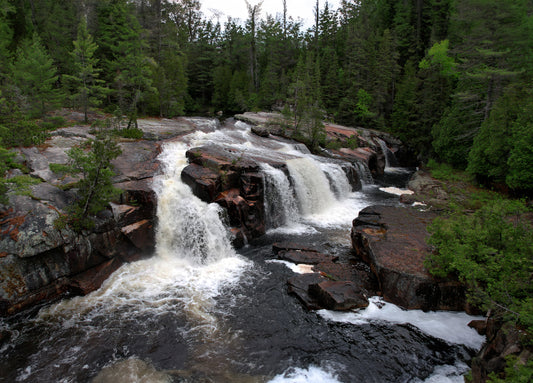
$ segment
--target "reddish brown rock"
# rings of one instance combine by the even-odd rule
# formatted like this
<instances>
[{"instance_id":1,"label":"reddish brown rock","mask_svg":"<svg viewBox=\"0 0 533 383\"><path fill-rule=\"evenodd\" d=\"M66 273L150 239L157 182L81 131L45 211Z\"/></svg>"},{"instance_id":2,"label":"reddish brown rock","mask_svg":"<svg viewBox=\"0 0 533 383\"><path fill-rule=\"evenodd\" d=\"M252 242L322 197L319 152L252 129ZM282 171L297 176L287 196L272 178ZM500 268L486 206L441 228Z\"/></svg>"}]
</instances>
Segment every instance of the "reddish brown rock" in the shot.
<instances>
[{"instance_id":1,"label":"reddish brown rock","mask_svg":"<svg viewBox=\"0 0 533 383\"><path fill-rule=\"evenodd\" d=\"M310 286L326 281L327 279L318 273L311 273L307 274L300 274L293 277L288 280L288 292L296 296L308 310L318 310L324 308L318 301L315 297L310 295L309 290Z\"/></svg>"},{"instance_id":2,"label":"reddish brown rock","mask_svg":"<svg viewBox=\"0 0 533 383\"><path fill-rule=\"evenodd\" d=\"M288 250L290 251L282 251L278 252L278 259L284 260L298 264L305 264L314 265L322 263L328 263L336 261L338 258L338 256L324 254L312 251Z\"/></svg>"},{"instance_id":3,"label":"reddish brown rock","mask_svg":"<svg viewBox=\"0 0 533 383\"><path fill-rule=\"evenodd\" d=\"M85 295L98 289L109 276L121 266L123 262L119 258L114 258L101 264L71 278L68 281L67 287L68 291L76 295Z\"/></svg>"},{"instance_id":4,"label":"reddish brown rock","mask_svg":"<svg viewBox=\"0 0 533 383\"><path fill-rule=\"evenodd\" d=\"M377 152L371 148L367 147L355 148L357 149L342 148L338 150L332 151L337 157L345 160L351 162L361 162L365 164L374 176L376 176L384 174L385 162L381 155L379 157Z\"/></svg>"},{"instance_id":5,"label":"reddish brown rock","mask_svg":"<svg viewBox=\"0 0 533 383\"><path fill-rule=\"evenodd\" d=\"M155 247L155 243L153 223L150 219L145 219L143 220L124 227L121 230L124 235L133 243L137 249L146 251L151 250Z\"/></svg>"},{"instance_id":6,"label":"reddish brown rock","mask_svg":"<svg viewBox=\"0 0 533 383\"><path fill-rule=\"evenodd\" d=\"M352 231L352 245L356 253L363 260L368 263L378 280L380 289L384 298L388 301L408 309L439 310L462 310L466 308L464 288L459 282L438 280L431 276L425 267L424 262L430 251L426 241L429 235L426 228L436 215L430 212L423 212L409 208L385 206L372 206L362 210L354 221Z\"/></svg>"},{"instance_id":7,"label":"reddish brown rock","mask_svg":"<svg viewBox=\"0 0 533 383\"><path fill-rule=\"evenodd\" d=\"M220 191L220 176L219 172L193 163L183 169L181 176L183 182L190 186L195 195L202 200L209 203L213 201Z\"/></svg>"},{"instance_id":8,"label":"reddish brown rock","mask_svg":"<svg viewBox=\"0 0 533 383\"><path fill-rule=\"evenodd\" d=\"M368 306L368 294L366 290L352 281L335 281L327 280L316 284L312 284L309 288L310 294L316 298L320 306L327 309L344 311L357 308L363 308Z\"/></svg>"}]
</instances>

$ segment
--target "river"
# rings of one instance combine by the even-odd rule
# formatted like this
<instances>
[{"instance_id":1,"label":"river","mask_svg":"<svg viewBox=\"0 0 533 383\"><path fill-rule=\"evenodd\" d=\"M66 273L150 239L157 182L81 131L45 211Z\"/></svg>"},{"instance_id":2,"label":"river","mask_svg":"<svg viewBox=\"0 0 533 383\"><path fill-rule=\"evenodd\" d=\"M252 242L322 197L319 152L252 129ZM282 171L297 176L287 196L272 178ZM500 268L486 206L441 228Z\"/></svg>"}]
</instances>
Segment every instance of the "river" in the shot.
<instances>
[{"instance_id":1,"label":"river","mask_svg":"<svg viewBox=\"0 0 533 383\"><path fill-rule=\"evenodd\" d=\"M165 144L160 159L164 170L153 182L158 198L158 224L156 254L150 258L122 266L96 291L86 296L68 299L42 308L36 313L18 315L0 322L0 329L10 333L9 340L0 346L0 382L347 382L461 382L469 360L485 339L466 326L473 318L463 313L407 311L373 297L368 308L353 312L309 311L287 292L286 280L302 269L276 259L272 252L272 242L289 240L316 246L342 257L350 257L350 224L362 208L371 204L398 204L398 196L383 191L386 186L404 187L408 173L406 169L388 168L384 178L371 183L367 174L361 174L367 180L362 190L353 192L338 162L324 160L307 153L298 145L283 141L274 142L251 135L246 124L238 123L230 129L214 129L211 133L195 132L177 142ZM230 146L235 149L285 159L291 177L264 164L268 233L237 251L233 248L222 210L218 205L201 202L181 180L181 171L186 165L185 150L206 143Z\"/></svg>"}]
</instances>

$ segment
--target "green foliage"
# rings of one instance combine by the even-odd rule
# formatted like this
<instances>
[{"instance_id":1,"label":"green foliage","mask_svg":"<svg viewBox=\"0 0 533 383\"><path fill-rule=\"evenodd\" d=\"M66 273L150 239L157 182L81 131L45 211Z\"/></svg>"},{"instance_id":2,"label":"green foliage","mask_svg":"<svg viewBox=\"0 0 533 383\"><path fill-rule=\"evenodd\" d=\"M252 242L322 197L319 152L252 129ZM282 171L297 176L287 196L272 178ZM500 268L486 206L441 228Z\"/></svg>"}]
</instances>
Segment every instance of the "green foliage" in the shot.
<instances>
[{"instance_id":1,"label":"green foliage","mask_svg":"<svg viewBox=\"0 0 533 383\"><path fill-rule=\"evenodd\" d=\"M355 114L364 120L371 118L376 116L376 113L370 111L372 103L372 96L368 92L363 89L359 89L357 93L357 100L355 110Z\"/></svg>"},{"instance_id":2,"label":"green foliage","mask_svg":"<svg viewBox=\"0 0 533 383\"><path fill-rule=\"evenodd\" d=\"M55 84L58 79L57 71L51 59L42 44L38 35L34 34L32 38L24 40L17 51L15 59L11 67L12 79L15 84L26 98L27 105L26 109L35 117L40 117L44 115L48 107L53 107L58 105L60 94L55 88Z\"/></svg>"},{"instance_id":3,"label":"green foliage","mask_svg":"<svg viewBox=\"0 0 533 383\"><path fill-rule=\"evenodd\" d=\"M144 134L144 133L141 129L133 127L129 127L131 128L125 128L114 130L113 133L114 134L121 137L125 138L134 139L142 139Z\"/></svg>"},{"instance_id":4,"label":"green foliage","mask_svg":"<svg viewBox=\"0 0 533 383\"><path fill-rule=\"evenodd\" d=\"M533 93L529 86L510 86L497 102L490 116L483 124L479 133L476 137L469 155L468 171L485 183L507 183L511 188L521 190L533 189L533 174L530 165L533 154L532 143L533 145L533 113L530 107L533 103Z\"/></svg>"},{"instance_id":5,"label":"green foliage","mask_svg":"<svg viewBox=\"0 0 533 383\"><path fill-rule=\"evenodd\" d=\"M113 187L112 180L114 173L112 169L111 161L121 153L121 149L107 131L100 131L97 135L96 139L87 141L86 146L88 149L81 147L74 147L67 153L70 159L69 165L73 173L82 177L78 184L78 202L72 207L72 211L69 217L69 223L74 229L78 231L82 229L91 227L92 222L88 217L102 211L111 199L116 197L118 191Z\"/></svg>"},{"instance_id":6,"label":"green foliage","mask_svg":"<svg viewBox=\"0 0 533 383\"><path fill-rule=\"evenodd\" d=\"M31 196L31 192L30 188L31 186L39 184L43 182L41 179L36 178L29 175L21 175L10 178L7 182L12 185L12 187L17 195L22 195Z\"/></svg>"},{"instance_id":7,"label":"green foliage","mask_svg":"<svg viewBox=\"0 0 533 383\"><path fill-rule=\"evenodd\" d=\"M102 98L107 92L107 88L103 86L104 81L98 78L101 71L97 66L99 60L94 56L98 46L94 43L92 35L88 32L85 18L82 18L78 27L77 38L73 43L74 49L71 53L73 61L73 73L70 75L64 75L63 78L66 83L71 89L71 98L77 106L81 107L84 113L84 122L88 123L88 111L90 106L97 106L101 104Z\"/></svg>"},{"instance_id":8,"label":"green foliage","mask_svg":"<svg viewBox=\"0 0 533 383\"><path fill-rule=\"evenodd\" d=\"M14 11L14 7L10 4L8 0L0 0L0 81L4 75L6 75L5 71L8 65L11 54L9 50L9 45L11 44L13 36L13 30L9 22L9 17Z\"/></svg>"},{"instance_id":9,"label":"green foliage","mask_svg":"<svg viewBox=\"0 0 533 383\"><path fill-rule=\"evenodd\" d=\"M2 142L0 138L0 204L7 204L8 201L6 195L8 188L6 184L5 173L9 170L10 164L14 155L14 154L1 146Z\"/></svg>"},{"instance_id":10,"label":"green foliage","mask_svg":"<svg viewBox=\"0 0 533 383\"><path fill-rule=\"evenodd\" d=\"M63 164L54 163L50 163L49 166L50 170L55 173L59 174L63 174L68 173L72 171L72 169L69 165Z\"/></svg>"},{"instance_id":11,"label":"green foliage","mask_svg":"<svg viewBox=\"0 0 533 383\"><path fill-rule=\"evenodd\" d=\"M0 124L0 136L6 147L25 147L42 144L49 136L47 127L49 127L47 123L42 124L39 120L32 120L21 117L21 120L5 121L2 127Z\"/></svg>"},{"instance_id":12,"label":"green foliage","mask_svg":"<svg viewBox=\"0 0 533 383\"><path fill-rule=\"evenodd\" d=\"M450 165L446 163L439 163L431 158L427 163L427 167L431 170L431 174L434 178L445 181L463 181L465 177L463 173L454 168Z\"/></svg>"},{"instance_id":13,"label":"green foliage","mask_svg":"<svg viewBox=\"0 0 533 383\"><path fill-rule=\"evenodd\" d=\"M519 361L516 356L510 356L506 358L507 362L507 366L505 369L505 373L504 377L498 377L495 373L491 373L487 381L490 383L530 383L533 379L533 359L529 359L526 363Z\"/></svg>"},{"instance_id":14,"label":"green foliage","mask_svg":"<svg viewBox=\"0 0 533 383\"><path fill-rule=\"evenodd\" d=\"M457 76L456 69L457 65L453 57L448 56L449 46L449 40L443 40L443 41L436 43L430 48L426 57L419 64L420 69L429 69L433 66L438 67L440 74L444 76Z\"/></svg>"},{"instance_id":15,"label":"green foliage","mask_svg":"<svg viewBox=\"0 0 533 383\"><path fill-rule=\"evenodd\" d=\"M533 287L530 282L531 274L533 270L533 230L522 216L526 209L522 202L507 200L495 200L470 215L466 215L461 211L446 219L437 218L430 227L431 236L428 242L435 247L436 251L427 261L427 266L434 275L441 277L455 275L467 286L469 302L485 310L491 310L496 317L527 327L529 332L533 331L533 320L532 307Z\"/></svg>"}]
</instances>

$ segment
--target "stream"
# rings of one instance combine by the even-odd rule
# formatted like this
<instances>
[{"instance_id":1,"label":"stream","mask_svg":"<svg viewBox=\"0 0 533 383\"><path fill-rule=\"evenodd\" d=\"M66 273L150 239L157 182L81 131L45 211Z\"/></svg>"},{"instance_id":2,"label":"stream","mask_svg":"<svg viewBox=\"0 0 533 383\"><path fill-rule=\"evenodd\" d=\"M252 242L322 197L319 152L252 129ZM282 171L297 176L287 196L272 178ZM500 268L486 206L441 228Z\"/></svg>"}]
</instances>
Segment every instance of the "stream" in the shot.
<instances>
[{"instance_id":1,"label":"stream","mask_svg":"<svg viewBox=\"0 0 533 383\"><path fill-rule=\"evenodd\" d=\"M339 162L316 157L289 141L264 139L250 134L247 124L237 123L227 129L217 128L208 133L195 131L177 142L165 144L160 159L163 170L152 185L158 196L158 223L156 253L151 258L124 265L107 280L100 289L86 296L67 299L45 307L32 314L25 313L0 321L0 329L10 333L9 340L0 346L0 382L291 382L462 382L470 360L485 339L466 326L474 317L458 312L438 312L406 311L373 296L367 309L347 312L309 311L287 292L287 279L302 270L295 265L276 260L271 247L275 241L292 241L318 247L345 259L351 256L350 230L352 221L364 207L374 204L399 205L398 196L384 191L389 186L403 188L410 173L405 169L387 167L384 178L372 181L368 174L360 173L365 185L361 191L353 191ZM267 234L239 250L233 249L222 209L217 204L207 204L198 199L181 180L181 171L187 164L185 153L188 148L207 144L223 145L253 154L286 162L289 175L267 164L262 165L266 191Z\"/></svg>"}]
</instances>

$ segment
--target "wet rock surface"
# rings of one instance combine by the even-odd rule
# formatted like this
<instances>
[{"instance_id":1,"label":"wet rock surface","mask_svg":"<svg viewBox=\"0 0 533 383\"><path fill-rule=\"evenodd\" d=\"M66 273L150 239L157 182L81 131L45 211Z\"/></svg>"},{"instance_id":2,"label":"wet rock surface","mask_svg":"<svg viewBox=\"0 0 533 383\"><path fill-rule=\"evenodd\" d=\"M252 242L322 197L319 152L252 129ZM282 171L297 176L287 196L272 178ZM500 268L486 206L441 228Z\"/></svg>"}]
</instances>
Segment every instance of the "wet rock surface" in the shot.
<instances>
[{"instance_id":1,"label":"wet rock surface","mask_svg":"<svg viewBox=\"0 0 533 383\"><path fill-rule=\"evenodd\" d=\"M9 206L3 206L0 212L0 315L10 315L33 306L56 299L67 294L86 294L97 289L109 275L125 262L140 259L153 253L155 242L155 219L156 199L151 186L152 178L159 170L159 164L156 158L160 152L160 144L157 140L179 137L196 129L210 131L214 129L211 119L180 118L173 120L139 120L139 127L145 132L145 140L121 140L122 153L113 163L116 175L113 180L116 187L122 190L121 196L96 218L94 230L77 233L54 223L76 199L76 191L64 187L78 181L75 177L52 172L49 164L66 164L68 160L67 150L93 137L88 126L74 126L55 130L43 146L19 149L17 160L28 168L29 175L43 182L30 186L27 195L9 194Z\"/></svg>"},{"instance_id":2,"label":"wet rock surface","mask_svg":"<svg viewBox=\"0 0 533 383\"><path fill-rule=\"evenodd\" d=\"M412 208L385 206L371 206L362 210L354 221L351 235L353 248L358 256L371 267L378 280L381 293L386 300L407 309L440 310L464 310L466 306L463 286L457 282L436 279L430 275L424 265L424 261L431 251L425 241L429 235L426 228L434 217L436 213L420 211Z\"/></svg>"},{"instance_id":3,"label":"wet rock surface","mask_svg":"<svg viewBox=\"0 0 533 383\"><path fill-rule=\"evenodd\" d=\"M313 265L311 272L293 276L287 281L289 293L295 295L308 310L324 309L339 310L344 311L368 306L368 297L375 295L375 280L372 275L369 268L364 267L361 263L353 262L344 259L340 260L339 256L322 253L317 249L296 243L286 242L272 244L273 251L279 259L298 264Z\"/></svg>"}]
</instances>

